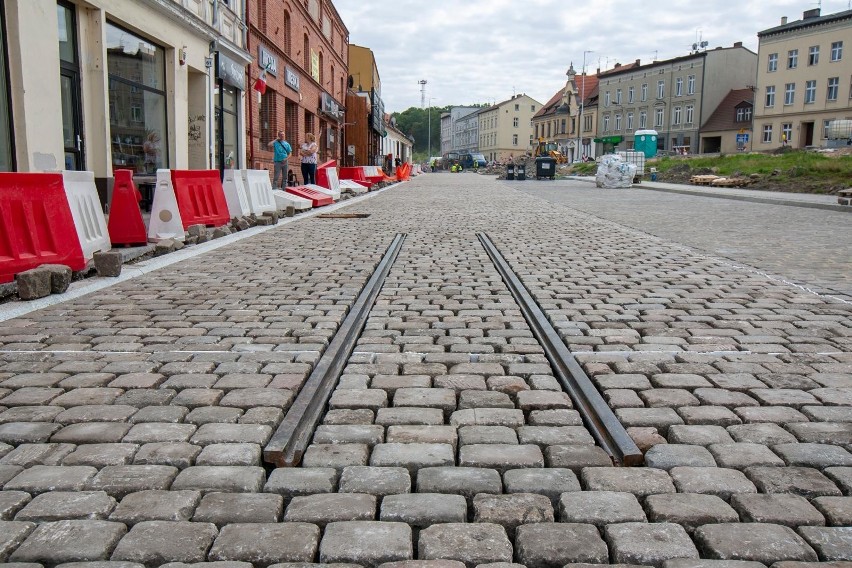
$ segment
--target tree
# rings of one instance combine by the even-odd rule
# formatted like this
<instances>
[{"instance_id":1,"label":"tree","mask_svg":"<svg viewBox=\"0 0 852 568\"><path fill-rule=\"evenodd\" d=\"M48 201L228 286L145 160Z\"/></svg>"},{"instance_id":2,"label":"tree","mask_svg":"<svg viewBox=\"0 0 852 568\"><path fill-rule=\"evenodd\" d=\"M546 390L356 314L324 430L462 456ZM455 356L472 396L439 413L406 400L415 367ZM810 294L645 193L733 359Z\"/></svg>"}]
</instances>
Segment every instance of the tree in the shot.
<instances>
[{"instance_id":1,"label":"tree","mask_svg":"<svg viewBox=\"0 0 852 568\"><path fill-rule=\"evenodd\" d=\"M391 114L396 120L396 124L398 129L414 138L414 154L419 157L429 157L429 142L431 137L431 148L432 155L440 155L440 117L442 112L449 112L449 107L432 107L431 111L427 108L411 107L404 111ZM429 125L431 117L431 136Z\"/></svg>"}]
</instances>

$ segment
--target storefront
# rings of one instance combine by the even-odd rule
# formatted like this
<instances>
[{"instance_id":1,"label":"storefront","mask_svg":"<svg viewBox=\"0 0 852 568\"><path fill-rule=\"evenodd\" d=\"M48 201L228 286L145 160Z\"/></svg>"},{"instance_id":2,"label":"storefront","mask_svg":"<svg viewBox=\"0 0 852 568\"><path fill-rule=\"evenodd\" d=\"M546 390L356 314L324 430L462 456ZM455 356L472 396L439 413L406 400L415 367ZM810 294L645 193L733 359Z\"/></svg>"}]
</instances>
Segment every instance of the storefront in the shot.
<instances>
[{"instance_id":1,"label":"storefront","mask_svg":"<svg viewBox=\"0 0 852 568\"><path fill-rule=\"evenodd\" d=\"M242 106L242 96L245 89L245 67L220 52L216 56L216 88L214 92L215 136L216 147L215 156L215 169L220 169L242 168L240 146L243 142L240 136L240 110Z\"/></svg>"},{"instance_id":2,"label":"storefront","mask_svg":"<svg viewBox=\"0 0 852 568\"><path fill-rule=\"evenodd\" d=\"M137 174L154 175L158 168L169 168L169 162L165 83L165 49L108 21L106 28L110 138L113 169L131 169Z\"/></svg>"},{"instance_id":3,"label":"storefront","mask_svg":"<svg viewBox=\"0 0 852 568\"><path fill-rule=\"evenodd\" d=\"M13 151L13 143L10 114L9 99L8 70L7 66L8 62L6 51L6 29L4 0L0 0L0 171L8 172L14 170Z\"/></svg>"}]
</instances>

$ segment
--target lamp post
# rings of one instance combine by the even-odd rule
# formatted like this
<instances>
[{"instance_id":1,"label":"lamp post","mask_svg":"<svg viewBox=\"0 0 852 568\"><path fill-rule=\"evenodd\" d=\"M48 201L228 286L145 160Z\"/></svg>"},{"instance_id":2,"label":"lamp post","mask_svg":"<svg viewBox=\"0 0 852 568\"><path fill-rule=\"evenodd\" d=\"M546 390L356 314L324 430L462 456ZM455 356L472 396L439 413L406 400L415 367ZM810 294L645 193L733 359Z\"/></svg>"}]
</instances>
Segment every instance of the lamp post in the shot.
<instances>
[{"instance_id":1,"label":"lamp post","mask_svg":"<svg viewBox=\"0 0 852 568\"><path fill-rule=\"evenodd\" d=\"M431 148L431 113L432 101L434 97L429 97L429 104L427 113L427 117L428 133L427 138L428 152L427 159L431 159L432 155Z\"/></svg>"},{"instance_id":2,"label":"lamp post","mask_svg":"<svg viewBox=\"0 0 852 568\"><path fill-rule=\"evenodd\" d=\"M577 138L576 149L578 159L581 154L580 150L582 122L583 120L584 100L586 96L585 88L586 68L586 55L595 52L588 50L583 52L583 56L582 73L580 98L579 111L577 122Z\"/></svg>"}]
</instances>

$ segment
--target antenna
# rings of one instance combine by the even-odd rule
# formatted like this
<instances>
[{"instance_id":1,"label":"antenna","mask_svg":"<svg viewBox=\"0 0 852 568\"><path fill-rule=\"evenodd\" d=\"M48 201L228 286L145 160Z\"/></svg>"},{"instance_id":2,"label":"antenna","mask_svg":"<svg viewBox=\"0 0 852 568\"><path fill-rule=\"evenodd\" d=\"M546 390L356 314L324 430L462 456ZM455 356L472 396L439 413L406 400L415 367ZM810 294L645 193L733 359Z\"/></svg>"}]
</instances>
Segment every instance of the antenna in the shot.
<instances>
[{"instance_id":1,"label":"antenna","mask_svg":"<svg viewBox=\"0 0 852 568\"><path fill-rule=\"evenodd\" d=\"M426 100L426 88L427 80L423 79L417 82L421 85L421 108L425 108Z\"/></svg>"},{"instance_id":2,"label":"antenna","mask_svg":"<svg viewBox=\"0 0 852 568\"><path fill-rule=\"evenodd\" d=\"M654 50L654 54L653 61L657 61L658 57L658 50Z\"/></svg>"}]
</instances>

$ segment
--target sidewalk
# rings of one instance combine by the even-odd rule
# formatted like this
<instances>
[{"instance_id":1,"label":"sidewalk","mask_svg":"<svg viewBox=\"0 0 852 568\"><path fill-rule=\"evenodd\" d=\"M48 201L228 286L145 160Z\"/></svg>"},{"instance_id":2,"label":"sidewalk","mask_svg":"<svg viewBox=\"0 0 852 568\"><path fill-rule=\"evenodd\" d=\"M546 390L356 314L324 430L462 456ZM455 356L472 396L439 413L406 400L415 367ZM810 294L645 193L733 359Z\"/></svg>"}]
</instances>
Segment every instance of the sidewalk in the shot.
<instances>
[{"instance_id":1,"label":"sidewalk","mask_svg":"<svg viewBox=\"0 0 852 568\"><path fill-rule=\"evenodd\" d=\"M643 181L639 184L633 184L634 188L673 193L710 197L769 204L852 212L852 207L839 205L837 201L837 196L803 193L796 193L704 186L699 186L659 182ZM594 183L594 178L590 176L578 177L569 178Z\"/></svg>"}]
</instances>

